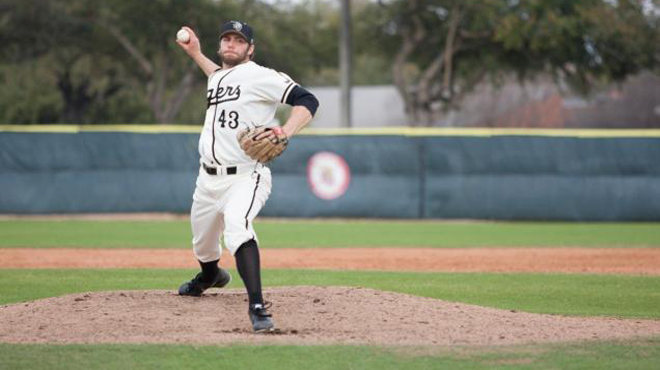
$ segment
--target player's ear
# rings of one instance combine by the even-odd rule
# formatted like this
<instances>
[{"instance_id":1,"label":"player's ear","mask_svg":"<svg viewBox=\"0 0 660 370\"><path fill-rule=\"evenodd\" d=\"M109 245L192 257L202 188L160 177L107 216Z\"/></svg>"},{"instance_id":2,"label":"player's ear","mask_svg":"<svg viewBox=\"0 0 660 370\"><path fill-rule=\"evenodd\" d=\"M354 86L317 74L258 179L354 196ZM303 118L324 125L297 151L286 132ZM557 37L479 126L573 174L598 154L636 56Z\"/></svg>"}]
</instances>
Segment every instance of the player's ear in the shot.
<instances>
[{"instance_id":1,"label":"player's ear","mask_svg":"<svg viewBox=\"0 0 660 370\"><path fill-rule=\"evenodd\" d=\"M254 57L255 52L255 48L254 44L251 44L248 50L249 59L252 60Z\"/></svg>"}]
</instances>

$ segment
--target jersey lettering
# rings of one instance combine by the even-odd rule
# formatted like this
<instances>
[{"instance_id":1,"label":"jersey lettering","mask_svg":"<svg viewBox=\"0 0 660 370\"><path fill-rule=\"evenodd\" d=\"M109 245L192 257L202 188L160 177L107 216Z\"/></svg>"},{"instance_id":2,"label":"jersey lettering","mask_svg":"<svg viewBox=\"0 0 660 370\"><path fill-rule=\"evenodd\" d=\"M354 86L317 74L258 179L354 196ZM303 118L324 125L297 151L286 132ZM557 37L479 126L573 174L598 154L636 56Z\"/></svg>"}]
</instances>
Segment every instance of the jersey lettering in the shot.
<instances>
[{"instance_id":1,"label":"jersey lettering","mask_svg":"<svg viewBox=\"0 0 660 370\"><path fill-rule=\"evenodd\" d=\"M211 89L207 90L207 108L213 105L220 104L224 102L233 101L239 99L241 94L240 85L234 86L221 86L216 89Z\"/></svg>"}]
</instances>

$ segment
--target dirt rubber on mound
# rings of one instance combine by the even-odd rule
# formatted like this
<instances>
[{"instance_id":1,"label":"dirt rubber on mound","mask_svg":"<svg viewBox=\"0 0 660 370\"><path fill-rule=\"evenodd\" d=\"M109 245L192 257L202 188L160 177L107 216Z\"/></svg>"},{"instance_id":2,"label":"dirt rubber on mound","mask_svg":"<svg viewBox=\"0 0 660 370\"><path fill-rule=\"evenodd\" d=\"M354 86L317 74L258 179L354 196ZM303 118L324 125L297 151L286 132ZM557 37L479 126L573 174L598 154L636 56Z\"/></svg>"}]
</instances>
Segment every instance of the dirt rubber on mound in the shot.
<instances>
[{"instance_id":1,"label":"dirt rubber on mound","mask_svg":"<svg viewBox=\"0 0 660 370\"><path fill-rule=\"evenodd\" d=\"M210 290L201 298L178 296L175 291L124 291L75 294L0 307L0 342L21 343L171 343L204 344L259 343L284 344L362 344L391 346L410 345L488 345L633 338L660 335L660 321L605 318L581 318L527 313L461 304L403 294L360 288L332 287L283 287L265 289L266 299L273 302L272 312L279 331L273 334L257 335L251 332L246 310L245 294L242 289Z\"/></svg>"}]
</instances>

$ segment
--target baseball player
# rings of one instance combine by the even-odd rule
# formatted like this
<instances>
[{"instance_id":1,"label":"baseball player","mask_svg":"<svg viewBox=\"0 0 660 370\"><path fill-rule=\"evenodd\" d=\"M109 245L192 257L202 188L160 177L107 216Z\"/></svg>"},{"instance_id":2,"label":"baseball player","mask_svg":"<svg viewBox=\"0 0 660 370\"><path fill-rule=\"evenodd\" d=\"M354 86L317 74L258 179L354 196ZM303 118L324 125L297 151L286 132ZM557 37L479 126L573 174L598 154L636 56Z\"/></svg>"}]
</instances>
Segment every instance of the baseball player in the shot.
<instances>
[{"instance_id":1,"label":"baseball player","mask_svg":"<svg viewBox=\"0 0 660 370\"><path fill-rule=\"evenodd\" d=\"M274 322L262 295L258 239L252 223L271 193L271 173L265 162L282 152L291 138L310 122L318 107L318 101L313 95L286 75L254 63L255 45L252 28L243 21L228 21L220 30L218 54L221 62L221 67L201 53L199 40L190 27L183 27L190 35L186 43L177 38L177 43L198 65L208 77L206 117L199 141L200 166L191 212L192 239L194 254L201 266L201 272L179 288L179 295L199 296L208 288L226 286L231 280L230 273L218 267L221 254L220 237L223 237L224 245L235 258L239 274L245 285L249 301L248 313L255 333L274 330ZM282 127L273 123L278 104L293 105L290 116Z\"/></svg>"}]
</instances>

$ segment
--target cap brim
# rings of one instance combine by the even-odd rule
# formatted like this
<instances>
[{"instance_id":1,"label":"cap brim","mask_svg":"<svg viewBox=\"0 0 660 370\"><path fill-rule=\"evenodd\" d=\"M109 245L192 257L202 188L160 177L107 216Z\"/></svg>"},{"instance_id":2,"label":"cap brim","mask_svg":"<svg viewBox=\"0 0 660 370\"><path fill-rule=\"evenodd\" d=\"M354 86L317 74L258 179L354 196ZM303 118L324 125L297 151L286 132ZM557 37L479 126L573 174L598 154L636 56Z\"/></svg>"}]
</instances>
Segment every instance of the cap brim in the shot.
<instances>
[{"instance_id":1,"label":"cap brim","mask_svg":"<svg viewBox=\"0 0 660 370\"><path fill-rule=\"evenodd\" d=\"M251 44L250 40L243 34L242 33L235 30L229 30L225 31L220 34L220 38L228 34L235 34L240 36L244 39L249 43Z\"/></svg>"}]
</instances>

